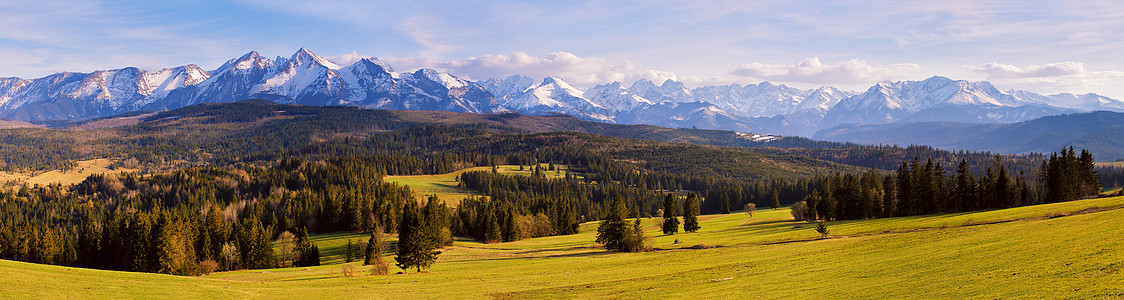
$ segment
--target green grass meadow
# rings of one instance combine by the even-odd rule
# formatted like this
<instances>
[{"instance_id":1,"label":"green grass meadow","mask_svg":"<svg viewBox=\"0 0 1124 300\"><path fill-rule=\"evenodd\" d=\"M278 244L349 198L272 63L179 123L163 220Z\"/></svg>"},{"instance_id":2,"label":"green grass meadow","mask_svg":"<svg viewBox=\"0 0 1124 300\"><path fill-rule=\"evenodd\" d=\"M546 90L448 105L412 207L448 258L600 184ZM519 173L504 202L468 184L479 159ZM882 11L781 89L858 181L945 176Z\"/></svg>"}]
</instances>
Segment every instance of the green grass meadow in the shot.
<instances>
[{"instance_id":1,"label":"green grass meadow","mask_svg":"<svg viewBox=\"0 0 1124 300\"><path fill-rule=\"evenodd\" d=\"M664 235L658 231L659 218L643 220L655 251L640 253L609 253L593 244L596 223L583 224L581 234L530 239L511 243L489 244L460 240L442 254L438 262L426 272L374 277L361 265L355 277L342 277L340 246L349 238L366 240L366 234L335 233L312 237L324 252L322 267L235 271L195 277L94 270L0 261L0 285L5 297L24 298L286 298L612 298L812 298L944 298L948 299L1043 298L1124 298L1124 240L1121 236L1124 198L1115 197L978 212L853 221L829 222L830 237L820 238L812 223L792 221L788 209L762 210L750 215L742 213L701 217L700 232Z\"/></svg>"},{"instance_id":2,"label":"green grass meadow","mask_svg":"<svg viewBox=\"0 0 1124 300\"><path fill-rule=\"evenodd\" d=\"M481 193L459 187L456 179L459 174L470 171L490 171L491 167L475 167L449 173L432 175L392 176L386 176L384 180L401 185L409 186L419 198L435 195L449 206L457 206L460 201L469 196L483 196ZM510 175L530 176L532 172L529 166L524 166L522 171L518 165L502 165L497 167L497 172ZM539 164L544 170L544 177L549 178L561 178L565 176L566 165L555 165L559 171L545 171L549 164ZM580 174L572 174L580 178Z\"/></svg>"}]
</instances>

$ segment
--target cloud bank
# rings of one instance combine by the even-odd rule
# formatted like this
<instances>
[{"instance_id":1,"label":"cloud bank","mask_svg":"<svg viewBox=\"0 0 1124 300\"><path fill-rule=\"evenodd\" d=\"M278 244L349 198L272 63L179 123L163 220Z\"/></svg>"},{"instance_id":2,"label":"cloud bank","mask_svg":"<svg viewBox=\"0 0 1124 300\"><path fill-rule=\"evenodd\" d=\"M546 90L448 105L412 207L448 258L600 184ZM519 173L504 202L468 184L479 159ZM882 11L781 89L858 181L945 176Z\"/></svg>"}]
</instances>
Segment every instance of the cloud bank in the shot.
<instances>
[{"instance_id":1,"label":"cloud bank","mask_svg":"<svg viewBox=\"0 0 1124 300\"><path fill-rule=\"evenodd\" d=\"M824 64L817 58L807 58L799 63L790 65L782 64L767 64L756 62L737 65L729 73L758 80L823 84L857 84L872 83L889 79L898 79L909 72L917 70L921 67L916 64L906 64L872 65L861 59L853 59L835 64Z\"/></svg>"},{"instance_id":2,"label":"cloud bank","mask_svg":"<svg viewBox=\"0 0 1124 300\"><path fill-rule=\"evenodd\" d=\"M421 68L431 68L476 80L503 77L519 74L537 78L555 76L577 86L589 86L617 81L627 84L640 79L647 79L656 82L662 82L668 79L679 80L677 76L670 72L641 68L628 61L619 62L601 58L582 57L568 52L554 52L542 57L536 56L520 51L514 51L510 55L500 54L451 60L440 60L405 57L393 57L383 60L400 71L414 70Z\"/></svg>"},{"instance_id":3,"label":"cloud bank","mask_svg":"<svg viewBox=\"0 0 1124 300\"><path fill-rule=\"evenodd\" d=\"M976 66L969 66L964 69L980 74L986 75L986 79L995 83L1020 89L1025 89L1047 93L1064 92L1087 92L1117 88L1120 80L1124 78L1124 72L1108 70L1102 71L1089 71L1082 62L1066 62L1050 63L1042 65L1030 65L1023 67L992 62Z\"/></svg>"}]
</instances>

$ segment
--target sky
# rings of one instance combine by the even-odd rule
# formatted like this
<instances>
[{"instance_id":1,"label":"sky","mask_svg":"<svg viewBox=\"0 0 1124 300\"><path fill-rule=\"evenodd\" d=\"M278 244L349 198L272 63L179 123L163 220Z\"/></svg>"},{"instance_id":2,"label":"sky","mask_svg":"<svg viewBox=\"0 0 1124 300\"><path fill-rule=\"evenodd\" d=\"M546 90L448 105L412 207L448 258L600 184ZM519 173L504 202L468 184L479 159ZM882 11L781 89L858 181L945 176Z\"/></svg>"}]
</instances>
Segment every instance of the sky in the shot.
<instances>
[{"instance_id":1,"label":"sky","mask_svg":"<svg viewBox=\"0 0 1124 300\"><path fill-rule=\"evenodd\" d=\"M1124 2L1120 1L628 1L310 1L306 0L170 1L28 1L0 0L0 77L36 78L63 71L82 72L131 66L152 69L194 64L209 70L253 50L270 57L289 57L301 46L343 65L365 57L378 57L399 72L429 67L478 81L521 73L538 79L553 75L581 88L619 80L627 85L641 78L659 82L672 78L691 86L769 82L807 89L827 85L861 92L879 81L920 80L936 75L957 79L990 81L1001 89L1021 89L1042 93L1096 93L1124 100Z\"/></svg>"}]
</instances>

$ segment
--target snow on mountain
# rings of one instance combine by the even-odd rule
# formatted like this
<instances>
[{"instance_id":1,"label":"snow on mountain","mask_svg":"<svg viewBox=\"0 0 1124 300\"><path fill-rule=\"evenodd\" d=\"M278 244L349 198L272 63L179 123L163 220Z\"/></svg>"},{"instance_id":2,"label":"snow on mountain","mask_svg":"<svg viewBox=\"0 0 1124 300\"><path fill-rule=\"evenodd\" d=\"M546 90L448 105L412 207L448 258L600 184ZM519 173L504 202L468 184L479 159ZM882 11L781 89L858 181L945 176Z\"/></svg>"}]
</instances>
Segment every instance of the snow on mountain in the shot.
<instances>
[{"instance_id":1,"label":"snow on mountain","mask_svg":"<svg viewBox=\"0 0 1124 300\"><path fill-rule=\"evenodd\" d=\"M480 85L445 73L441 73L431 69L421 69L413 73L400 75L404 83L413 89L414 93L403 93L404 99L400 103L409 107L405 109L440 110L462 112L488 113L502 111L498 107L498 103L492 94L488 92Z\"/></svg>"},{"instance_id":2,"label":"snow on mountain","mask_svg":"<svg viewBox=\"0 0 1124 300\"><path fill-rule=\"evenodd\" d=\"M1073 109L1085 112L1101 110L1116 111L1124 111L1124 101L1109 98L1093 93L1081 94L1081 95L1065 93L1050 95L1043 95L1022 90L1013 90L1007 92L1021 101L1027 103L1065 108Z\"/></svg>"},{"instance_id":3,"label":"snow on mountain","mask_svg":"<svg viewBox=\"0 0 1124 300\"><path fill-rule=\"evenodd\" d=\"M493 94L495 98L505 103L509 101L513 98L521 95L528 90L535 86L535 80L530 77L519 75L513 75L502 79L489 79L480 83L485 89Z\"/></svg>"},{"instance_id":4,"label":"snow on mountain","mask_svg":"<svg viewBox=\"0 0 1124 300\"><path fill-rule=\"evenodd\" d=\"M923 81L880 82L861 94L844 99L827 112L819 127L828 128L841 124L854 123L872 124L902 121L946 121L980 123L1002 123L1022 121L1051 114L1064 113L1066 109L1028 103L997 89L988 82L972 82L961 80L953 80L943 77L935 76Z\"/></svg>"},{"instance_id":5,"label":"snow on mountain","mask_svg":"<svg viewBox=\"0 0 1124 300\"><path fill-rule=\"evenodd\" d=\"M251 89L249 94L260 95L274 95L284 97L271 99L278 102L286 102L310 105L338 105L341 98L346 98L347 92L344 80L336 71L339 66L305 49L301 48L281 66L279 70Z\"/></svg>"},{"instance_id":6,"label":"snow on mountain","mask_svg":"<svg viewBox=\"0 0 1124 300\"><path fill-rule=\"evenodd\" d=\"M596 120L611 122L610 111L604 107L593 102L582 96L582 91L560 79L547 76L541 84L531 87L523 93L512 98L503 104L506 108L522 112L535 113L563 113Z\"/></svg>"},{"instance_id":7,"label":"snow on mountain","mask_svg":"<svg viewBox=\"0 0 1124 300\"><path fill-rule=\"evenodd\" d=\"M630 92L646 99L657 102L667 101L682 102L693 102L691 93L691 90L686 89L682 83L669 79L657 87L653 82L646 79L640 79L632 84L629 88Z\"/></svg>"},{"instance_id":8,"label":"snow on mountain","mask_svg":"<svg viewBox=\"0 0 1124 300\"><path fill-rule=\"evenodd\" d=\"M30 81L23 79L15 77L0 77L0 105L6 103L16 96L16 92L18 91L30 83Z\"/></svg>"},{"instance_id":9,"label":"snow on mountain","mask_svg":"<svg viewBox=\"0 0 1124 300\"><path fill-rule=\"evenodd\" d=\"M598 85L584 92L583 97L598 105L615 112L632 110L641 105L655 105L652 101L639 96L632 93L623 87L620 82L615 82L608 84Z\"/></svg>"},{"instance_id":10,"label":"snow on mountain","mask_svg":"<svg viewBox=\"0 0 1124 300\"><path fill-rule=\"evenodd\" d=\"M514 111L532 114L560 113L603 122L650 124L666 126L732 129L757 133L810 135L819 130L847 123L886 123L902 121L944 121L986 123L1016 122L1048 115L1081 111L1104 110L1124 111L1124 102L1094 94L1075 95L1071 94L1042 95L1024 91L1002 92L989 83L954 80L937 76L921 81L882 82L859 94L828 87L806 90L766 82L745 85L707 86L689 89L680 82L668 79L659 85L642 78L627 88L617 81L582 90L551 76L538 83L532 78L518 75L475 82L430 69L399 73L377 58L366 58L344 67L302 48L289 57L265 58L254 51L230 60L209 72L194 64L150 71L131 67L87 73L59 73L31 80L12 77L0 78L0 117L25 120L84 119L137 110L161 110L208 102L230 102L259 97L277 102L313 105L347 105L384 109L437 110L483 113Z\"/></svg>"}]
</instances>

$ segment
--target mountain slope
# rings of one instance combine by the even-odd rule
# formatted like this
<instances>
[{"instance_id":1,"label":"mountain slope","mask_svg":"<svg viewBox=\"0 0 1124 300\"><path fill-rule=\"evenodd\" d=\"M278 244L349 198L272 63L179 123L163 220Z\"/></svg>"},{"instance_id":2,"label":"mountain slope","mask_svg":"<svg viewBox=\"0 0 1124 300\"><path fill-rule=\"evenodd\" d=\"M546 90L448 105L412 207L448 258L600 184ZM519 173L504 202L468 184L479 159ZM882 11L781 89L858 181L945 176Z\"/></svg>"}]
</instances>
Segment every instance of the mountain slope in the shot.
<instances>
[{"instance_id":1,"label":"mountain slope","mask_svg":"<svg viewBox=\"0 0 1124 300\"><path fill-rule=\"evenodd\" d=\"M1124 157L1124 113L1100 111L1096 112L1050 116L1022 122L1005 124L979 124L944 122L903 122L887 124L846 125L818 132L815 138L828 141L843 141L867 144L928 145L942 148L975 151L989 151L1003 153L1053 152L1068 146L1090 150L1099 161L1109 161Z\"/></svg>"},{"instance_id":2,"label":"mountain slope","mask_svg":"<svg viewBox=\"0 0 1124 300\"><path fill-rule=\"evenodd\" d=\"M348 105L378 108L446 110L472 112L488 112L503 111L494 97L478 84L444 73L428 70L402 74L394 73L389 66L373 58L364 59L349 66L341 66L302 48L288 58L266 59L254 51L228 61L210 73L194 65L152 71L130 68L82 73L60 73L37 79L0 78L0 117L22 120L86 119L139 110L157 111L210 102L230 102L254 98L268 99L276 102L315 105Z\"/></svg>"}]
</instances>

